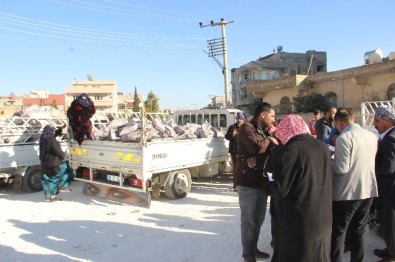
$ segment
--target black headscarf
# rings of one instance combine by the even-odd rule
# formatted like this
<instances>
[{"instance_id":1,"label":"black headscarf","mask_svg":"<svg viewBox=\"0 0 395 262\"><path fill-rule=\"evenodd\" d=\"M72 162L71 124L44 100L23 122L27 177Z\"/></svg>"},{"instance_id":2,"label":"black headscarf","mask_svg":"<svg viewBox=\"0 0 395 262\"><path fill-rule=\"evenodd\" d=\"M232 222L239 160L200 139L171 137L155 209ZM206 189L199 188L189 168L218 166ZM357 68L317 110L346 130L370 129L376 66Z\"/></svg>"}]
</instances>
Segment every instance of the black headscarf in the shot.
<instances>
[{"instance_id":1,"label":"black headscarf","mask_svg":"<svg viewBox=\"0 0 395 262\"><path fill-rule=\"evenodd\" d=\"M40 148L39 146L40 153L39 157L42 162L45 153L44 150L45 147L44 146L46 141L50 138L54 137L55 133L55 127L48 125L46 125L43 130L43 132L41 136L40 137Z\"/></svg>"}]
</instances>

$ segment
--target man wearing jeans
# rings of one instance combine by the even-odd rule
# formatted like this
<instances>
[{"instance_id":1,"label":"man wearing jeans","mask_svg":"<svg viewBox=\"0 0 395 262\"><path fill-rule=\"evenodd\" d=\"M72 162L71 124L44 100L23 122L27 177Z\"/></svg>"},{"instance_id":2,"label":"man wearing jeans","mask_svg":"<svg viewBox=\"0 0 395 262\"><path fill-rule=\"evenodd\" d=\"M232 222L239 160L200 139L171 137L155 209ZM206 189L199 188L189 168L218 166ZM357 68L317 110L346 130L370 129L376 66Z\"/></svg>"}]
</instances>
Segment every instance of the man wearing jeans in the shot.
<instances>
[{"instance_id":1,"label":"man wearing jeans","mask_svg":"<svg viewBox=\"0 0 395 262\"><path fill-rule=\"evenodd\" d=\"M263 171L267 157L271 148L278 143L276 139L270 135L268 130L272 127L275 121L275 110L269 103L261 103L256 109L254 117L250 123L247 122L239 127L237 150L236 178L235 182L238 188L239 202L241 213L241 238L243 249L243 257L245 262L252 262L256 261L256 257L261 258L269 258L270 255L257 249L257 245L261 227L265 217L267 201L267 195L264 191L265 186L268 181L267 177L264 177Z\"/></svg>"},{"instance_id":2,"label":"man wearing jeans","mask_svg":"<svg viewBox=\"0 0 395 262\"><path fill-rule=\"evenodd\" d=\"M350 243L348 243L351 253L351 261L364 261L365 252L364 235L366 229L373 197L377 197L378 193L375 175L375 157L377 149L378 138L371 132L354 123L352 112L350 108L343 107L338 109L335 115L335 126L340 133L336 140L335 156L333 162L333 169L334 173L333 182L333 206L332 210L333 216L331 250L331 262L343 262L344 244L346 231L350 238Z\"/></svg>"}]
</instances>

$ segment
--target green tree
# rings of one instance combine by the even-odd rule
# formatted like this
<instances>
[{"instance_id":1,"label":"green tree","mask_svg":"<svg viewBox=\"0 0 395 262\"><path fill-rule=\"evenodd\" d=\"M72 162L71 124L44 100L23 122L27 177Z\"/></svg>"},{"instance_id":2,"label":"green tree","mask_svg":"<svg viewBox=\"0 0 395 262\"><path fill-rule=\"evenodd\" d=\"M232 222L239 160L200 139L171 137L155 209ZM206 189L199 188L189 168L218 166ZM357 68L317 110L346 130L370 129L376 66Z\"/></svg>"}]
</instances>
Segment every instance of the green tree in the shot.
<instances>
[{"instance_id":1,"label":"green tree","mask_svg":"<svg viewBox=\"0 0 395 262\"><path fill-rule=\"evenodd\" d=\"M328 106L329 105L327 99L323 95L316 93L314 89L309 89L311 90L303 91L299 91L298 95L295 97L293 97L293 100L295 107L296 112L312 112L316 109L321 109L319 110L324 111Z\"/></svg>"},{"instance_id":2,"label":"green tree","mask_svg":"<svg viewBox=\"0 0 395 262\"><path fill-rule=\"evenodd\" d=\"M135 112L139 112L140 110L140 105L141 101L138 95L137 91L137 87L135 87L133 102L132 107L133 107L133 111Z\"/></svg>"},{"instance_id":3,"label":"green tree","mask_svg":"<svg viewBox=\"0 0 395 262\"><path fill-rule=\"evenodd\" d=\"M154 91L150 91L148 94L146 101L144 101L144 105L146 112L159 112L159 98L152 92Z\"/></svg>"}]
</instances>

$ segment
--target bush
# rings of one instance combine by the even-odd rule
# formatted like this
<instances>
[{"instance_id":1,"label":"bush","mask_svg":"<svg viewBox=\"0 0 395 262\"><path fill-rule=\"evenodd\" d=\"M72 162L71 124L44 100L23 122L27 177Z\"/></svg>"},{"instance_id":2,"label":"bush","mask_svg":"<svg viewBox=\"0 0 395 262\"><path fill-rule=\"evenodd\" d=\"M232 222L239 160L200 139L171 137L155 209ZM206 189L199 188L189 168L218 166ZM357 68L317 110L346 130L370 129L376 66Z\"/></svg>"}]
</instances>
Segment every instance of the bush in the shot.
<instances>
[{"instance_id":1,"label":"bush","mask_svg":"<svg viewBox=\"0 0 395 262\"><path fill-rule=\"evenodd\" d=\"M312 112L316 109L320 109L321 111L325 111L325 110L329 105L327 100L326 97L313 91L307 92L309 91L299 91L299 94L295 97L293 97L293 101L295 108L296 112L304 112L302 113Z\"/></svg>"}]
</instances>

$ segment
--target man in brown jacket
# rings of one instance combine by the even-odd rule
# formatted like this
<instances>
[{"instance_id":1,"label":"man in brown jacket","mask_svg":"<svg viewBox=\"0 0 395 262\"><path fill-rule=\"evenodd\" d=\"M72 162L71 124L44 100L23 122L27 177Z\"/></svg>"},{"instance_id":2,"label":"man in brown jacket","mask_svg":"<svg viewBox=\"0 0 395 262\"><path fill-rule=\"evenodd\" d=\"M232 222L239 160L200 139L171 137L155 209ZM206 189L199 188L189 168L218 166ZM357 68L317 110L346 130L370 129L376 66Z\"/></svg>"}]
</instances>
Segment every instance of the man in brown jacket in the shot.
<instances>
[{"instance_id":1,"label":"man in brown jacket","mask_svg":"<svg viewBox=\"0 0 395 262\"><path fill-rule=\"evenodd\" d=\"M250 123L246 123L240 126L238 135L237 154L237 161L235 175L235 180L238 190L240 210L241 210L241 238L243 249L243 257L245 262L252 262L256 261L256 257L261 258L269 258L270 255L257 249L257 244L260 232L260 229L265 217L267 202L267 195L263 190L268 180L263 171L270 150L273 146L278 144L277 140L269 134L269 130L273 125L275 121L275 109L269 103L261 103L256 109L254 117Z\"/></svg>"}]
</instances>

